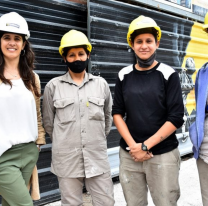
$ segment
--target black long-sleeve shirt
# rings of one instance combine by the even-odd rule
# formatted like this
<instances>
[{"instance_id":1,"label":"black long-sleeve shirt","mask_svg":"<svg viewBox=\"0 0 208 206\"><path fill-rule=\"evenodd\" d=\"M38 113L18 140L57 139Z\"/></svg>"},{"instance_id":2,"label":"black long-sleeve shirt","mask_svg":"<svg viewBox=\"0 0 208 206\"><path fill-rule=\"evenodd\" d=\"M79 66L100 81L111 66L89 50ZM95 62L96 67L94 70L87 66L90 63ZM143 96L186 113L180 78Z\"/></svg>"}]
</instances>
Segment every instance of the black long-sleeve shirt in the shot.
<instances>
[{"instance_id":1,"label":"black long-sleeve shirt","mask_svg":"<svg viewBox=\"0 0 208 206\"><path fill-rule=\"evenodd\" d=\"M181 127L183 123L184 109L180 83L178 73L172 68L162 63L158 63L154 68L144 71L137 70L133 64L124 68L120 71L116 82L114 100L112 115L117 114L126 115L126 124L134 140L138 143L142 143L158 131L165 122L169 121L177 128ZM163 141L152 148L153 154L162 154L170 151L174 149L178 146L178 142L175 132ZM120 141L120 145L125 151L127 146L125 141L122 137Z\"/></svg>"}]
</instances>

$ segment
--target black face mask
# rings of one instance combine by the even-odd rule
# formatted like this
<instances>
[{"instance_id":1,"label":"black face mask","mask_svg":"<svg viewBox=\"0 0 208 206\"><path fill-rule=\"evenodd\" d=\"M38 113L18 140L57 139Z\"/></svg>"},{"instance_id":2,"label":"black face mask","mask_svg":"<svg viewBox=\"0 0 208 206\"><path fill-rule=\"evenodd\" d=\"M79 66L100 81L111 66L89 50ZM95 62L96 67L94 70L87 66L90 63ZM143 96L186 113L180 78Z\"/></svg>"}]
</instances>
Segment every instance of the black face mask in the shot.
<instances>
[{"instance_id":1,"label":"black face mask","mask_svg":"<svg viewBox=\"0 0 208 206\"><path fill-rule=\"evenodd\" d=\"M154 52L148 59L144 60L140 58L135 54L137 62L141 68L146 68L152 65L156 57L156 52Z\"/></svg>"},{"instance_id":2,"label":"black face mask","mask_svg":"<svg viewBox=\"0 0 208 206\"><path fill-rule=\"evenodd\" d=\"M66 60L66 62L65 62L68 67L72 72L76 73L80 73L84 71L87 67L88 63L88 57L86 61L77 61L71 62L71 63Z\"/></svg>"}]
</instances>

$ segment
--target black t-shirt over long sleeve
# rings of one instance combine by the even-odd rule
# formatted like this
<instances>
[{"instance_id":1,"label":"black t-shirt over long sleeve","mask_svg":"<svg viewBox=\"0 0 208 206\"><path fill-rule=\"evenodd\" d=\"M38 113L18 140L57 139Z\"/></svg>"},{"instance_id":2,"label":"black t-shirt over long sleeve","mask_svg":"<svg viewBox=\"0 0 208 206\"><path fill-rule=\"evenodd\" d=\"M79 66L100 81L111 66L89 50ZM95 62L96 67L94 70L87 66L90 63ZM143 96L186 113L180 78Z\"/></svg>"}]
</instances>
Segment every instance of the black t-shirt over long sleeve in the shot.
<instances>
[{"instance_id":1,"label":"black t-shirt over long sleeve","mask_svg":"<svg viewBox=\"0 0 208 206\"><path fill-rule=\"evenodd\" d=\"M183 123L184 109L180 83L178 73L172 68L162 63L158 63L154 68L144 71L137 70L133 64L124 68L119 72L115 88L114 103L112 113L112 115L117 114L126 115L126 124L134 140L138 143L142 143L158 131L165 122L169 121L177 128L181 127ZM172 135L151 149L154 154L162 154L170 151L174 149L178 146L178 141L174 132ZM122 137L120 141L120 145L125 151L127 146L125 141Z\"/></svg>"}]
</instances>

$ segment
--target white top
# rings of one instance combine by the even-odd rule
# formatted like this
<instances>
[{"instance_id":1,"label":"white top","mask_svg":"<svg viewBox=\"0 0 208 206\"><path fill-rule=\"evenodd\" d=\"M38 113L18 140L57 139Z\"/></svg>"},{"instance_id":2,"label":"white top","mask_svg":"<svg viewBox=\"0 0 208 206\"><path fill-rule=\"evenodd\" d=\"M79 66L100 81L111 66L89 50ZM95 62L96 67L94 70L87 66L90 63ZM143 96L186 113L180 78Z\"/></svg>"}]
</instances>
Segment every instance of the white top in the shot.
<instances>
[{"instance_id":1,"label":"white top","mask_svg":"<svg viewBox=\"0 0 208 206\"><path fill-rule=\"evenodd\" d=\"M36 106L34 97L31 91L26 88L21 78L17 80L11 80L13 85L11 89L10 85L2 83L0 86L0 156L7 150L13 146L18 144L31 142L36 140L38 136L37 115L36 110Z\"/></svg>"}]
</instances>

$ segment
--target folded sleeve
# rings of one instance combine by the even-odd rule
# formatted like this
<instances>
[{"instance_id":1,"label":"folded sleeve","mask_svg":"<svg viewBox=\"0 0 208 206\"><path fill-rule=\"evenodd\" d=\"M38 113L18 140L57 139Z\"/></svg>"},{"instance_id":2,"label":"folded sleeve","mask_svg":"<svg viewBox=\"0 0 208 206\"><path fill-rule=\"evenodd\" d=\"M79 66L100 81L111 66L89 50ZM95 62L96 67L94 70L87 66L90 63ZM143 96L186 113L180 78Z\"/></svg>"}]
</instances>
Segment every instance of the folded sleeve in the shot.
<instances>
[{"instance_id":1,"label":"folded sleeve","mask_svg":"<svg viewBox=\"0 0 208 206\"><path fill-rule=\"evenodd\" d=\"M51 88L47 85L46 85L43 98L43 123L45 130L49 135L52 141L52 137L54 124L55 108L53 102L53 92Z\"/></svg>"},{"instance_id":2,"label":"folded sleeve","mask_svg":"<svg viewBox=\"0 0 208 206\"><path fill-rule=\"evenodd\" d=\"M38 131L38 137L36 141L36 144L41 145L42 145L46 144L45 139L45 131L42 125L42 118L40 106L40 97L37 97L34 93L33 91L34 98L35 96L36 108L37 115ZM35 79L36 87L38 88L38 92L41 93L41 88L39 76L36 73L35 75Z\"/></svg>"}]
</instances>

